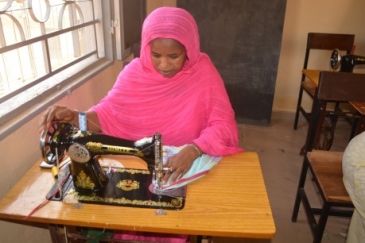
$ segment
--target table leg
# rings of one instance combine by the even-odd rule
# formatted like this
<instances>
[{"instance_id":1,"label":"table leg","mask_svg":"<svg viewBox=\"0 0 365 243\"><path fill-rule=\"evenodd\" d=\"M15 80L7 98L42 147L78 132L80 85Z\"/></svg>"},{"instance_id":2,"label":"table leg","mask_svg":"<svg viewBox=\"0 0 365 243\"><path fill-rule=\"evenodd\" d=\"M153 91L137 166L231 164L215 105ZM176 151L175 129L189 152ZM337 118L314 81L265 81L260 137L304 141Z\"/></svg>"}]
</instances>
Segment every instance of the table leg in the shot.
<instances>
[{"instance_id":1,"label":"table leg","mask_svg":"<svg viewBox=\"0 0 365 243\"><path fill-rule=\"evenodd\" d=\"M359 118L359 119L356 129L356 135L357 135L365 131L365 115L361 115Z\"/></svg>"},{"instance_id":2,"label":"table leg","mask_svg":"<svg viewBox=\"0 0 365 243\"><path fill-rule=\"evenodd\" d=\"M303 146L300 151L300 155L305 155L306 153L314 148L319 146L320 142L321 133L323 129L325 119L326 115L326 106L327 102L323 101L321 102L318 100L314 100L312 107L311 115L307 132L306 140L304 145ZM315 113L313 112L320 109L318 108L321 107L321 110Z\"/></svg>"},{"instance_id":3,"label":"table leg","mask_svg":"<svg viewBox=\"0 0 365 243\"><path fill-rule=\"evenodd\" d=\"M51 238L53 243L64 243L65 241L61 238L59 233L58 232L58 226L53 224L50 224L48 227L50 232Z\"/></svg>"},{"instance_id":4,"label":"table leg","mask_svg":"<svg viewBox=\"0 0 365 243\"><path fill-rule=\"evenodd\" d=\"M208 236L204 236L204 237L200 235L199 235L196 237L197 241L195 242L200 243L213 243L212 237Z\"/></svg>"}]
</instances>

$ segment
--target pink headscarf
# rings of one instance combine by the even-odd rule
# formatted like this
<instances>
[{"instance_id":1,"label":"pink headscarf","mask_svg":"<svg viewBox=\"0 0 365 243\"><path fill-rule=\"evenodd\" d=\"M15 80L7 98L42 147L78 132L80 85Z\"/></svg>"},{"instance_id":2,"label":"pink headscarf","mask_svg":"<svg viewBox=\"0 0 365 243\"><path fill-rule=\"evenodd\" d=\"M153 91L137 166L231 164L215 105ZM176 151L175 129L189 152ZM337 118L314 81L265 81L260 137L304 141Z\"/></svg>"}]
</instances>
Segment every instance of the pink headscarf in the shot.
<instances>
[{"instance_id":1,"label":"pink headscarf","mask_svg":"<svg viewBox=\"0 0 365 243\"><path fill-rule=\"evenodd\" d=\"M136 140L147 136L151 136L157 132L161 133L164 145L179 146L194 142L206 153L213 156L222 156L236 153L242 151L238 146L238 133L233 111L221 77L207 55L200 52L198 29L195 21L191 15L183 9L170 7L161 7L152 12L146 19L143 25L142 35L141 52L140 58L135 58L131 63L127 65L119 75L115 84L106 97L97 105L91 108L97 113L101 127L103 133L131 140ZM171 78L164 77L154 69L151 60L150 41L156 38L171 38L177 40L185 46L188 58L181 71Z\"/></svg>"}]
</instances>

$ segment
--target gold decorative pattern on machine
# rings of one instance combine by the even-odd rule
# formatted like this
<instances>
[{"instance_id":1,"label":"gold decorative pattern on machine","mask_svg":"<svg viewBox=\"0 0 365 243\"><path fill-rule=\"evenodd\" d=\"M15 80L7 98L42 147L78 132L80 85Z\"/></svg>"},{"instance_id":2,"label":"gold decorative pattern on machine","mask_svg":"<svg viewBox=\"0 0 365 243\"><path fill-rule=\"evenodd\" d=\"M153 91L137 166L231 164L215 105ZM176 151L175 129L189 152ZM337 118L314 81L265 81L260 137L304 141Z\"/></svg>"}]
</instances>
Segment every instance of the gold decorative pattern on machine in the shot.
<instances>
[{"instance_id":1,"label":"gold decorative pattern on machine","mask_svg":"<svg viewBox=\"0 0 365 243\"><path fill-rule=\"evenodd\" d=\"M91 152L97 153L98 152L102 152L102 150L103 144L99 142L88 142L87 141L86 146Z\"/></svg>"},{"instance_id":2,"label":"gold decorative pattern on machine","mask_svg":"<svg viewBox=\"0 0 365 243\"><path fill-rule=\"evenodd\" d=\"M90 178L86 174L82 169L79 174L77 176L76 182L75 182L77 187L79 188L88 189L94 189L95 185Z\"/></svg>"},{"instance_id":3,"label":"gold decorative pattern on machine","mask_svg":"<svg viewBox=\"0 0 365 243\"><path fill-rule=\"evenodd\" d=\"M122 180L117 183L116 187L117 187L125 191L129 191L137 189L139 189L139 185L140 183L138 181L127 179L123 180Z\"/></svg>"},{"instance_id":4,"label":"gold decorative pattern on machine","mask_svg":"<svg viewBox=\"0 0 365 243\"><path fill-rule=\"evenodd\" d=\"M113 145L103 144L99 142L91 142L91 141L86 143L86 146L88 149L90 151L97 154L99 153L103 154L104 153L108 153L127 154L134 155L140 157L144 157L144 156L143 152L135 148L126 147Z\"/></svg>"},{"instance_id":5,"label":"gold decorative pattern on machine","mask_svg":"<svg viewBox=\"0 0 365 243\"><path fill-rule=\"evenodd\" d=\"M121 168L117 168L116 167L115 172L125 173L134 174L145 174L147 175L151 173L147 170L135 169Z\"/></svg>"},{"instance_id":6,"label":"gold decorative pattern on machine","mask_svg":"<svg viewBox=\"0 0 365 243\"><path fill-rule=\"evenodd\" d=\"M92 203L104 203L129 206L151 207L161 207L165 208L176 209L180 208L183 203L183 197L178 197L174 199L170 202L162 201L144 200L128 199L124 197L120 198L106 198L95 195L82 195L75 191L71 193L71 194L75 195L80 201Z\"/></svg>"}]
</instances>

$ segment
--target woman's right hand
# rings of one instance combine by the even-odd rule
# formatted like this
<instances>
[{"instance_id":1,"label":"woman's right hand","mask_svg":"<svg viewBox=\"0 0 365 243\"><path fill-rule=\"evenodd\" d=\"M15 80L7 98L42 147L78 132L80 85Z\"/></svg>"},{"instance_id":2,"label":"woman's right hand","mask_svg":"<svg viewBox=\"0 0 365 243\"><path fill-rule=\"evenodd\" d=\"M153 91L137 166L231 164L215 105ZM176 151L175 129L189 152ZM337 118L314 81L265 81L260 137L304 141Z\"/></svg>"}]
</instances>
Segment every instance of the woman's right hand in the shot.
<instances>
[{"instance_id":1,"label":"woman's right hand","mask_svg":"<svg viewBox=\"0 0 365 243\"><path fill-rule=\"evenodd\" d=\"M45 111L45 112L41 118L39 124L39 133L40 133L44 130L48 130L48 129L51 125L53 121L64 122L68 123L77 124L78 122L78 115L77 111L69 109L70 108L63 106L55 105L50 107Z\"/></svg>"}]
</instances>

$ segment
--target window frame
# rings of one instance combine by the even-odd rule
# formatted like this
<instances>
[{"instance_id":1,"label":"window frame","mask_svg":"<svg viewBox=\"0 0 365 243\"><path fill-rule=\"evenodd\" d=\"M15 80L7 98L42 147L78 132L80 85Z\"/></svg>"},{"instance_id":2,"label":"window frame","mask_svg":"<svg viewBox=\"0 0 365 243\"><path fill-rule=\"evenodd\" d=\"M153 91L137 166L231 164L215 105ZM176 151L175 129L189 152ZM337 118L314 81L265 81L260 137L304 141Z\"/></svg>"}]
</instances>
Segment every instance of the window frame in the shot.
<instances>
[{"instance_id":1,"label":"window frame","mask_svg":"<svg viewBox=\"0 0 365 243\"><path fill-rule=\"evenodd\" d=\"M114 17L112 0L99 0L101 9L100 10L101 19L91 21L93 25L96 21L102 25L102 33L103 38L102 43L98 43L97 51L100 51L99 44L102 48L102 57L88 66L76 73L67 77L59 83L43 92L30 100L22 104L10 111L4 114L0 118L0 141L2 140L45 110L49 106L53 104L62 98L72 93L77 88L105 69L113 64L115 59L115 40L113 35L115 26L112 25ZM39 83L65 70L79 60L78 59L53 72L47 74L35 81ZM0 48L0 54L14 48L19 47L21 44L18 43ZM24 40L26 44L38 41L40 37ZM90 24L90 21L72 28L79 29L81 25L86 25ZM10 100L1 98L0 105ZM56 34L57 33L50 33L48 37ZM63 33L61 29L57 34ZM84 55L81 59L87 59Z\"/></svg>"},{"instance_id":2,"label":"window frame","mask_svg":"<svg viewBox=\"0 0 365 243\"><path fill-rule=\"evenodd\" d=\"M116 47L116 60L124 60L131 55L139 57L140 45L141 34L143 22L146 17L147 13L147 0L114 0L114 15L116 16L113 23L115 33ZM138 31L139 36L134 35L131 39L128 35L128 30L123 23L127 23L133 26L132 28ZM128 9L128 12L126 9L132 4L136 5L132 6L132 11ZM136 9L139 7L138 11ZM139 37L139 40L136 39Z\"/></svg>"}]
</instances>

